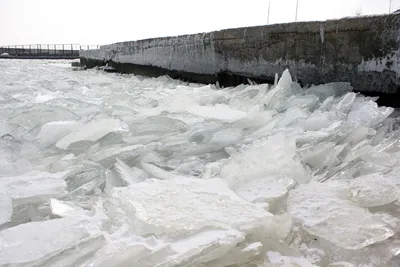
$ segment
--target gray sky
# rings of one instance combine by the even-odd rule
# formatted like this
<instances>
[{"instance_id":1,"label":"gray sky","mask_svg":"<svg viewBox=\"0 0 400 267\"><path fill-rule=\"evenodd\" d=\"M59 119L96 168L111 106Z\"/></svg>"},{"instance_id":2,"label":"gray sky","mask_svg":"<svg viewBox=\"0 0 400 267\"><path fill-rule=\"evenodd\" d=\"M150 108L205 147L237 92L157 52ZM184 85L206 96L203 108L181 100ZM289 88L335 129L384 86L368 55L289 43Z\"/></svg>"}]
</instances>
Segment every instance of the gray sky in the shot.
<instances>
[{"instance_id":1,"label":"gray sky","mask_svg":"<svg viewBox=\"0 0 400 267\"><path fill-rule=\"evenodd\" d=\"M197 1L185 0L60 0L0 0L0 45L45 44L77 43L84 44L103 44L147 38L209 31L244 26L267 25L268 4L269 0L201 0ZM354 16L358 10L365 15L387 13L389 9L389 0L299 0L298 20L305 21ZM270 0L271 4L270 24L294 21L296 0ZM392 10L400 9L400 0L392 0Z\"/></svg>"}]
</instances>

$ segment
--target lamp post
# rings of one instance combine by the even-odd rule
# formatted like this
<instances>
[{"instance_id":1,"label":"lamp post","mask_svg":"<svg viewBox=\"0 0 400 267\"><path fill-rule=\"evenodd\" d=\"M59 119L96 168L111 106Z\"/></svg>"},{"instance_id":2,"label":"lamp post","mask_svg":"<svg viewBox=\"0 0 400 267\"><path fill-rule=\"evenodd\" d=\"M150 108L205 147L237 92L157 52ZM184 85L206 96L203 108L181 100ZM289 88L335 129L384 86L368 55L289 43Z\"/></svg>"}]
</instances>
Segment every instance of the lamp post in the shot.
<instances>
[{"instance_id":1,"label":"lamp post","mask_svg":"<svg viewBox=\"0 0 400 267\"><path fill-rule=\"evenodd\" d=\"M269 26L270 16L270 2L269 0L268 11L267 23Z\"/></svg>"},{"instance_id":2,"label":"lamp post","mask_svg":"<svg viewBox=\"0 0 400 267\"><path fill-rule=\"evenodd\" d=\"M297 23L298 13L298 6L299 0L296 0L296 9L295 20Z\"/></svg>"}]
</instances>

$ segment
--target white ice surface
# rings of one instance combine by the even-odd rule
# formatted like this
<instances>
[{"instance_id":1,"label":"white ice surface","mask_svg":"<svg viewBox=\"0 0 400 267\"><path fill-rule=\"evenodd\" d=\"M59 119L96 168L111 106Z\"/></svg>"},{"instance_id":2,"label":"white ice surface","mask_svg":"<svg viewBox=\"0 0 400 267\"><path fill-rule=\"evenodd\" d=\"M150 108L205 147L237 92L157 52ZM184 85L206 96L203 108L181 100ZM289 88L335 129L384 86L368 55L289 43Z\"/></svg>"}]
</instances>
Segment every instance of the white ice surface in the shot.
<instances>
[{"instance_id":1,"label":"white ice surface","mask_svg":"<svg viewBox=\"0 0 400 267\"><path fill-rule=\"evenodd\" d=\"M375 98L353 93L350 83L333 83L303 88L285 71L274 85L254 84L223 88L219 85L192 84L165 77L152 78L106 73L98 70L72 71L67 62L0 60L0 114L0 266L121 267L136 265L141 267L310 266L363 266L373 267L392 266L399 261L400 241L399 167L400 151L398 113L389 108L377 106ZM204 45L202 35L190 40L195 45L210 69L196 70L206 72L216 67L211 58L212 46ZM155 48L150 39L141 59L144 64L164 47ZM180 62L171 62L160 56L158 63L177 67ZM142 47L115 45L118 49L142 49ZM233 61L228 61L233 68L248 68ZM176 49L184 53L186 43L178 43ZM103 46L101 53L110 55L114 52ZM190 63L190 55L183 60ZM122 57L128 63L132 58Z\"/></svg>"}]
</instances>

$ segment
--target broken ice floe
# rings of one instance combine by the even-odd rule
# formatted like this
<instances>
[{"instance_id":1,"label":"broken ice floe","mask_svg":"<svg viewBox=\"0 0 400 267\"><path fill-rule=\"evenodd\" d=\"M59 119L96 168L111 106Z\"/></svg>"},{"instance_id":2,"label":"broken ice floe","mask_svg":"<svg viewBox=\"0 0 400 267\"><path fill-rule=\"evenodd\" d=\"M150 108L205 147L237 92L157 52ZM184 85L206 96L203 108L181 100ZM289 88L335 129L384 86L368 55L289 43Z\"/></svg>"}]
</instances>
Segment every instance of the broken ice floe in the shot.
<instances>
[{"instance_id":1,"label":"broken ice floe","mask_svg":"<svg viewBox=\"0 0 400 267\"><path fill-rule=\"evenodd\" d=\"M0 266L48 266L121 267L134 264L143 267L163 266L210 267L235 266L396 266L400 256L400 213L399 188L400 128L392 108L379 107L373 98L354 93L349 83L333 83L303 88L292 79L288 69L271 85L253 83L230 88L190 84L164 77L150 79L128 75L107 74L94 70L75 72L41 61L27 63L2 61L0 65L0 80L3 85L0 107L0 205Z\"/></svg>"}]
</instances>

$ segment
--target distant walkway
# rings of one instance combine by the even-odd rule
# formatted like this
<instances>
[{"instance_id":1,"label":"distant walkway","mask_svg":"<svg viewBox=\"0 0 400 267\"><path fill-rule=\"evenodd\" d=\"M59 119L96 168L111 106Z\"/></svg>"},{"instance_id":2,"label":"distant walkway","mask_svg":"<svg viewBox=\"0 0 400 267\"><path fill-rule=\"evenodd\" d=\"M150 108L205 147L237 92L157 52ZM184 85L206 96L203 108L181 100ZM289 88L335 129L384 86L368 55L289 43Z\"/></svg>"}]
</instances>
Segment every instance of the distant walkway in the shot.
<instances>
[{"instance_id":1,"label":"distant walkway","mask_svg":"<svg viewBox=\"0 0 400 267\"><path fill-rule=\"evenodd\" d=\"M36 44L34 45L16 45L0 46L0 58L5 58L28 59L75 59L79 58L79 51L81 50L96 49L100 47L96 45L63 44Z\"/></svg>"}]
</instances>

